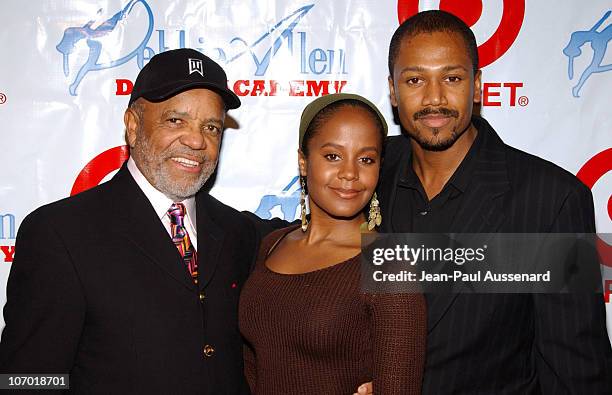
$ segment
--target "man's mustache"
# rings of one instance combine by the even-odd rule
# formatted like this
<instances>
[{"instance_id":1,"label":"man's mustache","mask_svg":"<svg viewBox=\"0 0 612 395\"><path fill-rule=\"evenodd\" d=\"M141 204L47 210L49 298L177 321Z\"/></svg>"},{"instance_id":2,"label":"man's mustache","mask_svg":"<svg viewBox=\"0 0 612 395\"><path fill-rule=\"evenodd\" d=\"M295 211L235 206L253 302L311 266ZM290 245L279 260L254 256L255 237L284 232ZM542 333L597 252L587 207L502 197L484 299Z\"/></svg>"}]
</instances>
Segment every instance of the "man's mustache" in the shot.
<instances>
[{"instance_id":1,"label":"man's mustache","mask_svg":"<svg viewBox=\"0 0 612 395\"><path fill-rule=\"evenodd\" d=\"M170 158L183 155L193 158L201 163L204 163L210 161L210 157L206 154L201 151L197 150L193 150L186 147L177 147L169 150L165 155L166 159L170 159Z\"/></svg>"},{"instance_id":2,"label":"man's mustache","mask_svg":"<svg viewBox=\"0 0 612 395\"><path fill-rule=\"evenodd\" d=\"M454 117L458 119L459 115L458 111L445 108L440 108L434 109L430 108L426 108L413 114L413 118L415 121L426 116L433 115L442 115L448 117Z\"/></svg>"}]
</instances>

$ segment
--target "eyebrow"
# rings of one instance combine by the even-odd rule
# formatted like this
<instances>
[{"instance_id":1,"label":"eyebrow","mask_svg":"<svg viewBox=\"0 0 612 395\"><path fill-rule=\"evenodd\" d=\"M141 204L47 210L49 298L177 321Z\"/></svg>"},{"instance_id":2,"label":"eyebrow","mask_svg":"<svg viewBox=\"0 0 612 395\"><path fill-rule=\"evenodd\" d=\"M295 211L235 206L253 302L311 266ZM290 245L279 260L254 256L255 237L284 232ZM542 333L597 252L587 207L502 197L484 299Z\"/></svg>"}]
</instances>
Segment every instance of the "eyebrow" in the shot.
<instances>
[{"instance_id":1,"label":"eyebrow","mask_svg":"<svg viewBox=\"0 0 612 395\"><path fill-rule=\"evenodd\" d=\"M193 119L193 118L188 112L184 112L175 110L167 110L162 113L162 118L166 118L170 116L176 116L189 119ZM203 120L204 123L216 123L222 126L223 126L223 122L221 119L215 118L208 118Z\"/></svg>"},{"instance_id":2,"label":"eyebrow","mask_svg":"<svg viewBox=\"0 0 612 395\"><path fill-rule=\"evenodd\" d=\"M425 72L428 70L423 67L419 66L407 66L400 71L400 75L406 72ZM467 72L468 70L462 65L449 65L441 68L442 71L445 72L453 71L459 69Z\"/></svg>"},{"instance_id":3,"label":"eyebrow","mask_svg":"<svg viewBox=\"0 0 612 395\"><path fill-rule=\"evenodd\" d=\"M327 144L323 144L320 148L332 147L333 148L339 149L346 148L343 146L338 144L332 143L325 143ZM370 151L374 151L378 152L379 151L377 147L371 146L367 146L360 149L359 152Z\"/></svg>"},{"instance_id":4,"label":"eyebrow","mask_svg":"<svg viewBox=\"0 0 612 395\"><path fill-rule=\"evenodd\" d=\"M224 123L221 119L213 118L208 118L204 120L203 123L214 123L218 124L222 126L224 125Z\"/></svg>"},{"instance_id":5,"label":"eyebrow","mask_svg":"<svg viewBox=\"0 0 612 395\"><path fill-rule=\"evenodd\" d=\"M190 119L192 118L190 114L186 112L183 112L175 110L166 110L161 114L161 118L165 118L173 116Z\"/></svg>"},{"instance_id":6,"label":"eyebrow","mask_svg":"<svg viewBox=\"0 0 612 395\"><path fill-rule=\"evenodd\" d=\"M367 151L378 151L378 148L374 146L367 146L362 148L361 148L360 152Z\"/></svg>"}]
</instances>

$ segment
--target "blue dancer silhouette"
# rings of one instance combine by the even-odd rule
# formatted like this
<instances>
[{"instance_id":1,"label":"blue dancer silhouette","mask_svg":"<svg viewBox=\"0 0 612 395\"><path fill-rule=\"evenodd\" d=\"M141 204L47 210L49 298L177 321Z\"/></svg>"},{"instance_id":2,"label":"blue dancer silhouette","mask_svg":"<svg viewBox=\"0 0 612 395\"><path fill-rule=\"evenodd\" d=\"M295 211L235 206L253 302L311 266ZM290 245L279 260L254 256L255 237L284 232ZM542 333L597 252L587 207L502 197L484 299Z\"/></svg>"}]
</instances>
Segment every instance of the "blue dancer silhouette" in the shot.
<instances>
[{"instance_id":1,"label":"blue dancer silhouette","mask_svg":"<svg viewBox=\"0 0 612 395\"><path fill-rule=\"evenodd\" d=\"M142 67L144 55L144 49L153 31L153 14L148 4L143 0L130 0L126 6L107 20L103 22L96 28L92 28L95 20L91 20L82 26L74 27L70 27L65 30L61 42L55 47L59 52L63 54L63 69L65 76L69 76L69 56L76 48L76 44L82 40L86 40L89 51L88 57L86 61L80 68L77 75L68 90L72 96L76 96L76 91L80 83L87 73L91 71L106 69L118 66L125 63L134 57L138 58L139 67ZM109 34L117 27L118 23L126 17L137 3L142 3L147 12L149 20L149 26L146 35L138 47L124 57L105 63L100 64L98 61L102 51L102 43L99 39ZM103 10L99 9L98 16Z\"/></svg>"},{"instance_id":2,"label":"blue dancer silhouette","mask_svg":"<svg viewBox=\"0 0 612 395\"><path fill-rule=\"evenodd\" d=\"M574 75L574 59L582 54L581 48L585 43L590 43L593 53L593 58L591 62L583 72L578 82L572 89L572 93L574 97L579 97L579 93L584 84L592 74L612 70L612 64L602 65L603 60L606 52L608 42L612 39L612 24L608 26L600 32L596 31L610 15L612 11L608 10L604 15L589 31L577 31L572 33L570 40L566 47L563 49L563 53L568 57L568 76L571 81Z\"/></svg>"}]
</instances>

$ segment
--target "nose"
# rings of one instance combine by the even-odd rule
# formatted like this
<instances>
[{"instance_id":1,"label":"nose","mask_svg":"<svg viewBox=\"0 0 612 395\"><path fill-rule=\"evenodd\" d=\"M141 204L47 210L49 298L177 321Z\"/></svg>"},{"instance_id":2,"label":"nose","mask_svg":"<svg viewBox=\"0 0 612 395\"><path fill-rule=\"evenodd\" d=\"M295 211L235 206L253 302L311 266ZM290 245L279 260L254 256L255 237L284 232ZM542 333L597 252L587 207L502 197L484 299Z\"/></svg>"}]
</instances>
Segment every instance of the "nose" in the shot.
<instances>
[{"instance_id":1,"label":"nose","mask_svg":"<svg viewBox=\"0 0 612 395\"><path fill-rule=\"evenodd\" d=\"M201 150L205 149L207 145L203 130L202 132L198 127L193 127L184 131L179 141L184 145L194 150Z\"/></svg>"},{"instance_id":2,"label":"nose","mask_svg":"<svg viewBox=\"0 0 612 395\"><path fill-rule=\"evenodd\" d=\"M340 168L338 172L338 178L349 181L357 180L359 177L359 172L356 163L352 160L347 160L342 162Z\"/></svg>"},{"instance_id":3,"label":"nose","mask_svg":"<svg viewBox=\"0 0 612 395\"><path fill-rule=\"evenodd\" d=\"M444 88L440 82L434 80L428 82L425 88L425 93L423 97L423 106L435 106L446 105L447 103L445 96Z\"/></svg>"}]
</instances>

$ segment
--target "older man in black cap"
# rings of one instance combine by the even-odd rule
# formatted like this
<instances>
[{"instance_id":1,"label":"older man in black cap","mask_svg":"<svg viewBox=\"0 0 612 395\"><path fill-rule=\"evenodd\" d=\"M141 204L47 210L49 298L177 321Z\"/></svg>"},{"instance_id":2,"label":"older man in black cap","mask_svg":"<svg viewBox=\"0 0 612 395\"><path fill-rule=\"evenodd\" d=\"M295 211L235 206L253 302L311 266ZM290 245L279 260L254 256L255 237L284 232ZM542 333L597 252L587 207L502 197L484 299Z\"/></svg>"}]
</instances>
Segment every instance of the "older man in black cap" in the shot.
<instances>
[{"instance_id":1,"label":"older man in black cap","mask_svg":"<svg viewBox=\"0 0 612 395\"><path fill-rule=\"evenodd\" d=\"M6 326L0 344L0 373L70 373L70 392L81 393L239 394L248 391L243 378L241 339L237 329L237 307L239 292L249 270L256 248L256 235L251 223L237 212L200 190L216 167L226 110L237 108L241 102L227 87L227 78L221 67L198 51L182 49L162 53L152 58L139 74L124 118L131 157L110 181L78 195L37 209L22 222L16 244L17 251L7 286L7 303L4 310Z\"/></svg>"}]
</instances>

